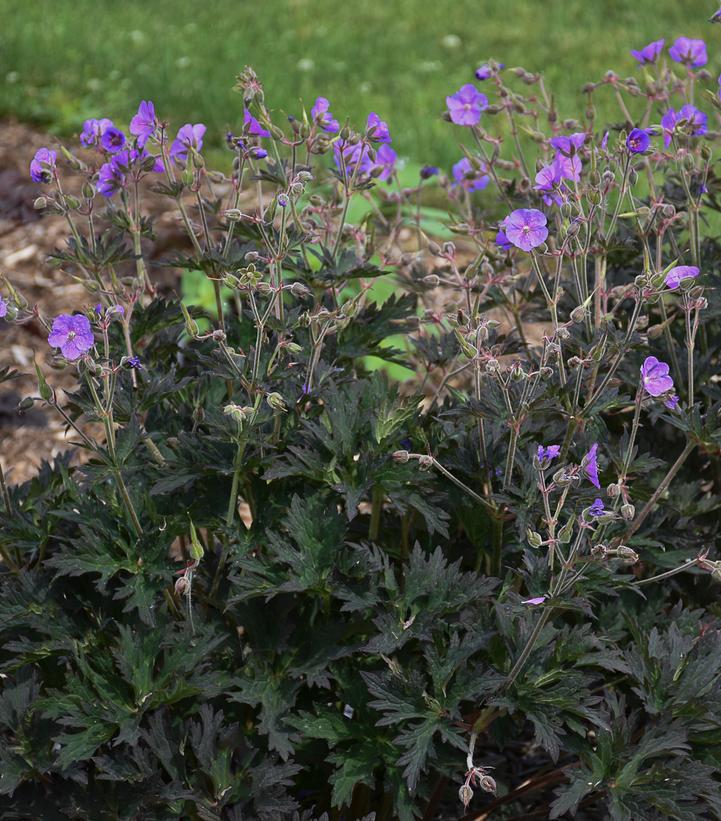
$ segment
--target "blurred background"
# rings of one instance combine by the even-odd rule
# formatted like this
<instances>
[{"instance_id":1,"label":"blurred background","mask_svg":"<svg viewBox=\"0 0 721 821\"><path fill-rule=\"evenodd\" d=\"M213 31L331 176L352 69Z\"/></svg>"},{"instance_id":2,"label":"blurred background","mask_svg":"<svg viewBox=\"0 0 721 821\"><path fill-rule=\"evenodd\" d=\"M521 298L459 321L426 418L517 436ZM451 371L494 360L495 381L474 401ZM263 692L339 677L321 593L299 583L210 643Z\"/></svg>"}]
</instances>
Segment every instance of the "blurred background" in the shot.
<instances>
[{"instance_id":1,"label":"blurred background","mask_svg":"<svg viewBox=\"0 0 721 821\"><path fill-rule=\"evenodd\" d=\"M242 101L232 90L235 75L246 64L253 66L265 85L267 104L278 113L299 113L303 102L309 109L317 95L329 97L335 116L362 125L369 110L377 111L391 126L396 151L410 162L447 165L458 158L458 130L441 121L445 96L472 79L475 67L489 58L546 74L548 89L555 92L562 118L583 112L579 88L612 68L623 77L636 71L629 50L664 36L668 44L679 35L705 38L709 45L709 70L718 71L721 61L716 55L721 29L706 22L719 5L712 0L379 0L171 0L0 0L0 115L27 121L64 136L77 133L84 118L106 116L126 125L141 98L153 99L160 115L176 124L203 121L218 146L226 130L238 124Z\"/></svg>"}]
</instances>

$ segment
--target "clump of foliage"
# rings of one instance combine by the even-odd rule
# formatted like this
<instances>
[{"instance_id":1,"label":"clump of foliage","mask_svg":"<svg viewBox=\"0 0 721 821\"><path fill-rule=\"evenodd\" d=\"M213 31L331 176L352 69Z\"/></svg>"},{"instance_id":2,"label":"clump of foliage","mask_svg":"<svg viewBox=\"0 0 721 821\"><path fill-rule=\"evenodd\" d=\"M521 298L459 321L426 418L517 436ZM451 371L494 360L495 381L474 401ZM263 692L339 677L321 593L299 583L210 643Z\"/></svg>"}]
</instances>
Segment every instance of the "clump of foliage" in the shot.
<instances>
[{"instance_id":1,"label":"clump of foliage","mask_svg":"<svg viewBox=\"0 0 721 821\"><path fill-rule=\"evenodd\" d=\"M450 177L425 166L416 185L401 187L387 125L374 113L361 131L337 121L325 99L282 126L272 120L261 84L249 68L238 77L244 125L226 141L233 156L231 175L209 170L202 155L203 124L185 124L173 139L149 102L142 103L126 134L105 119L85 122L80 154L42 149L30 169L45 191L35 205L66 216L71 236L53 261L87 287L88 304L49 320L3 279L6 320L44 324L58 364L73 375L74 389L60 390L51 371L37 367L38 401L62 416L82 458L60 457L21 487L2 483L4 508L0 538L0 807L3 817L165 819L458 818L461 802L476 814L506 808L518 817L721 818L721 639L716 548L721 488L719 244L715 237L721 187L712 156L708 114L696 107L694 94L718 112L718 97L702 93L704 44L679 37L665 62L660 42L637 52L642 77L623 79L612 73L588 87L584 118L561 121L540 75L488 62L469 85L447 98L447 116L469 138ZM213 298L202 306L157 289L145 246L154 228L142 209L148 186L175 201L190 244L167 264L206 277ZM606 130L593 121L597 94L617 98L621 119Z\"/></svg>"}]
</instances>

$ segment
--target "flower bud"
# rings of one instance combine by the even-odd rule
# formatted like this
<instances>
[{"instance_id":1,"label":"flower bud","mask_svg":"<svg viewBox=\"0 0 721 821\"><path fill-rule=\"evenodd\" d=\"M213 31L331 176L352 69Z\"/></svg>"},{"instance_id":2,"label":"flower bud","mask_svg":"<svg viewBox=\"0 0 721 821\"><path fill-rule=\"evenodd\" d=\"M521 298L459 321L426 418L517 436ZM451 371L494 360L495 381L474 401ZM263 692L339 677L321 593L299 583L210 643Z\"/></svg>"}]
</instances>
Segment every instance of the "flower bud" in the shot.
<instances>
[{"instance_id":1,"label":"flower bud","mask_svg":"<svg viewBox=\"0 0 721 821\"><path fill-rule=\"evenodd\" d=\"M626 563L631 564L638 562L639 557L635 550L624 545L619 545L615 550L616 555Z\"/></svg>"},{"instance_id":2,"label":"flower bud","mask_svg":"<svg viewBox=\"0 0 721 821\"><path fill-rule=\"evenodd\" d=\"M537 532L527 529L527 539L530 546L535 549L541 547L543 541L541 535Z\"/></svg>"},{"instance_id":3,"label":"flower bud","mask_svg":"<svg viewBox=\"0 0 721 821\"><path fill-rule=\"evenodd\" d=\"M274 410L283 412L287 412L287 407L285 403L281 394L277 392L272 392L266 396L266 400L269 406Z\"/></svg>"},{"instance_id":4,"label":"flower bud","mask_svg":"<svg viewBox=\"0 0 721 821\"><path fill-rule=\"evenodd\" d=\"M420 468L424 470L428 470L433 467L434 461L433 457L428 455L421 455L418 460Z\"/></svg>"},{"instance_id":5,"label":"flower bud","mask_svg":"<svg viewBox=\"0 0 721 821\"><path fill-rule=\"evenodd\" d=\"M635 515L635 506L629 503L627 503L621 506L620 512L624 520L629 521L633 519Z\"/></svg>"},{"instance_id":6,"label":"flower bud","mask_svg":"<svg viewBox=\"0 0 721 821\"><path fill-rule=\"evenodd\" d=\"M495 795L497 791L497 786L495 780L490 776L484 773L479 779L479 785L483 791L490 793Z\"/></svg>"},{"instance_id":7,"label":"flower bud","mask_svg":"<svg viewBox=\"0 0 721 821\"><path fill-rule=\"evenodd\" d=\"M587 313L586 309L583 305L579 305L574 308L570 313L570 317L574 323L579 324L585 320Z\"/></svg>"},{"instance_id":8,"label":"flower bud","mask_svg":"<svg viewBox=\"0 0 721 821\"><path fill-rule=\"evenodd\" d=\"M410 453L406 450L396 450L392 455L393 460L399 463L404 464L408 462L410 458Z\"/></svg>"},{"instance_id":9,"label":"flower bud","mask_svg":"<svg viewBox=\"0 0 721 821\"><path fill-rule=\"evenodd\" d=\"M470 786L466 783L460 787L459 792L459 798L462 803L465 809L467 809L473 797L473 791Z\"/></svg>"},{"instance_id":10,"label":"flower bud","mask_svg":"<svg viewBox=\"0 0 721 821\"><path fill-rule=\"evenodd\" d=\"M48 201L46 197L42 196L35 198L33 206L35 210L42 210L47 207Z\"/></svg>"},{"instance_id":11,"label":"flower bud","mask_svg":"<svg viewBox=\"0 0 721 821\"><path fill-rule=\"evenodd\" d=\"M422 282L426 285L432 287L436 287L440 284L440 280L439 276L434 274L430 274L422 278Z\"/></svg>"},{"instance_id":12,"label":"flower bud","mask_svg":"<svg viewBox=\"0 0 721 821\"><path fill-rule=\"evenodd\" d=\"M485 364L485 369L487 373L492 374L498 373L500 369L500 365L497 359L491 358Z\"/></svg>"}]
</instances>

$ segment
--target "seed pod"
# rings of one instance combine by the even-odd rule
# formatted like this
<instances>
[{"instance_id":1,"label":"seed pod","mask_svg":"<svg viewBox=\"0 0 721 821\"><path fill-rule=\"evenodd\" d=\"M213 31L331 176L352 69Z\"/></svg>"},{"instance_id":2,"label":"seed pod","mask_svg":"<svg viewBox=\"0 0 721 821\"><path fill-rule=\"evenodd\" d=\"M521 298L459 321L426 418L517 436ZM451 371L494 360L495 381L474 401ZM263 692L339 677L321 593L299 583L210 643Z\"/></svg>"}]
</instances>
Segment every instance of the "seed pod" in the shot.
<instances>
[{"instance_id":1,"label":"seed pod","mask_svg":"<svg viewBox=\"0 0 721 821\"><path fill-rule=\"evenodd\" d=\"M497 786L495 780L490 776L485 774L480 777L479 781L479 785L483 791L490 793L495 795L497 791Z\"/></svg>"}]
</instances>

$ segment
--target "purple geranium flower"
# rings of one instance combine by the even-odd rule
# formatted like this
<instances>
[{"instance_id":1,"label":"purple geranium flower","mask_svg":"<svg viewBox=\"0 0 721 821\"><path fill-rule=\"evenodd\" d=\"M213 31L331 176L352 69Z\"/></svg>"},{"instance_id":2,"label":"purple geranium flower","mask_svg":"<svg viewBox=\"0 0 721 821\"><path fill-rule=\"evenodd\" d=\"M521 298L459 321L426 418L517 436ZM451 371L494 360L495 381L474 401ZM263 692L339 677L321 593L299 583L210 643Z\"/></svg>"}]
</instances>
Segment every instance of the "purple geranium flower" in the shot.
<instances>
[{"instance_id":1,"label":"purple geranium flower","mask_svg":"<svg viewBox=\"0 0 721 821\"><path fill-rule=\"evenodd\" d=\"M543 213L535 209L516 209L505 218L503 225L506 235L511 243L524 251L529 252L544 242L548 236L547 219Z\"/></svg>"},{"instance_id":2,"label":"purple geranium flower","mask_svg":"<svg viewBox=\"0 0 721 821\"><path fill-rule=\"evenodd\" d=\"M584 457L582 464L583 469L588 479L596 488L600 489L598 466L597 458L598 444L594 443Z\"/></svg>"},{"instance_id":3,"label":"purple geranium flower","mask_svg":"<svg viewBox=\"0 0 721 821\"><path fill-rule=\"evenodd\" d=\"M462 186L466 191L471 192L485 188L489 182L489 176L485 173L485 169L481 170L472 165L468 158L464 157L452 166L452 172L454 180L453 186Z\"/></svg>"},{"instance_id":4,"label":"purple geranium flower","mask_svg":"<svg viewBox=\"0 0 721 821\"><path fill-rule=\"evenodd\" d=\"M7 314L8 302L0 295L0 318L4 318Z\"/></svg>"},{"instance_id":5,"label":"purple geranium flower","mask_svg":"<svg viewBox=\"0 0 721 821\"><path fill-rule=\"evenodd\" d=\"M607 511L605 510L603 500L597 497L592 504L588 509L589 514L594 517L598 517L604 515Z\"/></svg>"},{"instance_id":6,"label":"purple geranium flower","mask_svg":"<svg viewBox=\"0 0 721 821\"><path fill-rule=\"evenodd\" d=\"M421 168L420 172L420 176L422 180L427 180L439 174L440 170L438 167L425 165Z\"/></svg>"},{"instance_id":7,"label":"purple geranium flower","mask_svg":"<svg viewBox=\"0 0 721 821\"><path fill-rule=\"evenodd\" d=\"M187 162L188 153L191 148L198 152L202 149L203 141L203 137L206 131L206 125L199 123L194 125L189 123L179 129L176 137L171 146L170 153L170 157L176 161Z\"/></svg>"},{"instance_id":8,"label":"purple geranium flower","mask_svg":"<svg viewBox=\"0 0 721 821\"><path fill-rule=\"evenodd\" d=\"M114 126L110 126L103 131L101 138L101 146L107 152L115 154L122 150L126 142L125 134L119 129Z\"/></svg>"},{"instance_id":9,"label":"purple geranium flower","mask_svg":"<svg viewBox=\"0 0 721 821\"><path fill-rule=\"evenodd\" d=\"M488 107L488 98L480 92L471 84L466 84L454 94L446 97L446 102L451 121L456 124L464 126L473 126L479 123L482 111Z\"/></svg>"},{"instance_id":10,"label":"purple geranium flower","mask_svg":"<svg viewBox=\"0 0 721 821\"><path fill-rule=\"evenodd\" d=\"M673 393L669 398L665 400L664 404L667 409L671 410L675 410L679 403L679 396Z\"/></svg>"},{"instance_id":11,"label":"purple geranium flower","mask_svg":"<svg viewBox=\"0 0 721 821\"><path fill-rule=\"evenodd\" d=\"M100 167L98 174L97 189L100 194L108 199L120 190L125 187L126 179L126 174L130 160L128 152L124 151L115 155L107 162Z\"/></svg>"},{"instance_id":12,"label":"purple geranium flower","mask_svg":"<svg viewBox=\"0 0 721 821\"><path fill-rule=\"evenodd\" d=\"M537 457L540 462L542 462L547 459L550 460L557 458L561 451L561 447L558 445L543 446L539 445L537 449Z\"/></svg>"},{"instance_id":13,"label":"purple geranium flower","mask_svg":"<svg viewBox=\"0 0 721 821\"><path fill-rule=\"evenodd\" d=\"M374 165L370 149L364 142L353 143L349 143L341 139L333 143L334 158L337 168L342 172L345 165L346 175L349 176L355 172L357 174L370 174Z\"/></svg>"},{"instance_id":14,"label":"purple geranium flower","mask_svg":"<svg viewBox=\"0 0 721 821\"><path fill-rule=\"evenodd\" d=\"M252 116L248 109L244 109L244 128L246 133L253 136L262 137L269 137L271 136L269 131L262 127L258 120Z\"/></svg>"},{"instance_id":15,"label":"purple geranium flower","mask_svg":"<svg viewBox=\"0 0 721 821\"><path fill-rule=\"evenodd\" d=\"M139 370L143 369L142 361L137 355L133 355L126 360L126 364L133 369Z\"/></svg>"},{"instance_id":16,"label":"purple geranium flower","mask_svg":"<svg viewBox=\"0 0 721 821\"><path fill-rule=\"evenodd\" d=\"M721 9L720 9L712 15L709 19L709 22L714 23L721 23Z\"/></svg>"},{"instance_id":17,"label":"purple geranium flower","mask_svg":"<svg viewBox=\"0 0 721 821\"><path fill-rule=\"evenodd\" d=\"M651 136L649 131L645 129L633 128L629 134L626 141L626 145L629 152L633 154L644 153L648 148L651 141Z\"/></svg>"},{"instance_id":18,"label":"purple geranium flower","mask_svg":"<svg viewBox=\"0 0 721 821\"><path fill-rule=\"evenodd\" d=\"M548 206L555 205L561 205L563 201L566 189L561 184L564 177L562 173L562 167L559 162L555 161L551 164L543 167L536 175L534 189L542 192L542 196L544 203ZM577 161L580 162L577 158L573 158Z\"/></svg>"},{"instance_id":19,"label":"purple geranium flower","mask_svg":"<svg viewBox=\"0 0 721 821\"><path fill-rule=\"evenodd\" d=\"M92 118L84 121L82 130L80 134L80 141L83 146L87 147L99 145L103 134L108 128L114 127L113 122L107 118L96 119Z\"/></svg>"},{"instance_id":20,"label":"purple geranium flower","mask_svg":"<svg viewBox=\"0 0 721 821\"><path fill-rule=\"evenodd\" d=\"M587 136L585 132L577 132L567 136L562 135L555 137L550 140L550 144L558 151L567 156L572 156L576 154L584 144Z\"/></svg>"},{"instance_id":21,"label":"purple geranium flower","mask_svg":"<svg viewBox=\"0 0 721 821\"><path fill-rule=\"evenodd\" d=\"M386 122L380 119L379 115L372 111L368 116L367 120L366 129L369 135L370 140L374 142L388 144L392 142L391 138L389 128Z\"/></svg>"},{"instance_id":22,"label":"purple geranium flower","mask_svg":"<svg viewBox=\"0 0 721 821\"><path fill-rule=\"evenodd\" d=\"M52 179L56 167L57 153L53 150L46 148L40 148L35 154L33 159L30 164L30 175L32 180L37 183L49 183Z\"/></svg>"},{"instance_id":23,"label":"purple geranium flower","mask_svg":"<svg viewBox=\"0 0 721 821\"><path fill-rule=\"evenodd\" d=\"M65 358L72 361L77 359L92 348L94 344L94 338L90 323L87 317L82 314L68 315L63 313L54 319L51 331L48 337L48 343L53 347L58 347Z\"/></svg>"},{"instance_id":24,"label":"purple geranium flower","mask_svg":"<svg viewBox=\"0 0 721 821\"><path fill-rule=\"evenodd\" d=\"M527 600L522 601L521 603L527 605L539 605L544 603L546 599L546 596L541 596L537 597L534 597Z\"/></svg>"},{"instance_id":25,"label":"purple geranium flower","mask_svg":"<svg viewBox=\"0 0 721 821\"><path fill-rule=\"evenodd\" d=\"M631 50L631 55L642 65L655 63L665 44L665 40L662 38L652 42L645 46L640 50Z\"/></svg>"},{"instance_id":26,"label":"purple geranium flower","mask_svg":"<svg viewBox=\"0 0 721 821\"><path fill-rule=\"evenodd\" d=\"M509 251L514 245L509 241L505 232L502 228L498 230L495 240L496 245L503 251Z\"/></svg>"},{"instance_id":27,"label":"purple geranium flower","mask_svg":"<svg viewBox=\"0 0 721 821\"><path fill-rule=\"evenodd\" d=\"M136 138L138 146L142 149L148 140L154 135L157 127L157 120L153 102L144 100L140 102L137 112L133 117L130 123L129 129L131 134Z\"/></svg>"},{"instance_id":28,"label":"purple geranium flower","mask_svg":"<svg viewBox=\"0 0 721 821\"><path fill-rule=\"evenodd\" d=\"M705 42L700 39L695 39L684 37L679 37L669 49L669 54L674 61L684 64L690 67L696 68L704 66L708 61Z\"/></svg>"},{"instance_id":29,"label":"purple geranium flower","mask_svg":"<svg viewBox=\"0 0 721 821\"><path fill-rule=\"evenodd\" d=\"M664 140L664 145L667 147L671 144L673 133L681 122L683 130L691 136L699 136L707 133L707 114L690 104L686 104L677 112L670 108L662 117L661 124L663 128Z\"/></svg>"},{"instance_id":30,"label":"purple geranium flower","mask_svg":"<svg viewBox=\"0 0 721 821\"><path fill-rule=\"evenodd\" d=\"M331 133L337 133L340 127L338 120L334 119L332 114L329 109L330 105L329 101L323 97L318 97L315 102L311 110L311 117L320 127L324 131Z\"/></svg>"},{"instance_id":31,"label":"purple geranium flower","mask_svg":"<svg viewBox=\"0 0 721 821\"><path fill-rule=\"evenodd\" d=\"M482 81L489 79L492 75L493 71L488 64L484 64L475 69L474 75L477 80Z\"/></svg>"},{"instance_id":32,"label":"purple geranium flower","mask_svg":"<svg viewBox=\"0 0 721 821\"><path fill-rule=\"evenodd\" d=\"M571 156L567 156L560 152L555 155L554 164L557 174L560 179L565 179L576 182L580 180L582 165L580 157L576 155Z\"/></svg>"},{"instance_id":33,"label":"purple geranium flower","mask_svg":"<svg viewBox=\"0 0 721 821\"><path fill-rule=\"evenodd\" d=\"M382 181L386 181L390 179L395 170L397 154L388 144L382 144L376 152L375 169L381 168L381 171L377 178Z\"/></svg>"},{"instance_id":34,"label":"purple geranium flower","mask_svg":"<svg viewBox=\"0 0 721 821\"><path fill-rule=\"evenodd\" d=\"M641 376L643 386L647 393L654 397L657 397L672 390L674 386L672 377L669 374L669 365L660 361L655 356L649 356L645 360L641 368Z\"/></svg>"},{"instance_id":35,"label":"purple geranium flower","mask_svg":"<svg viewBox=\"0 0 721 821\"><path fill-rule=\"evenodd\" d=\"M671 289L677 289L683 279L694 279L700 274L700 269L695 266L676 266L668 271L665 277L664 284Z\"/></svg>"}]
</instances>

